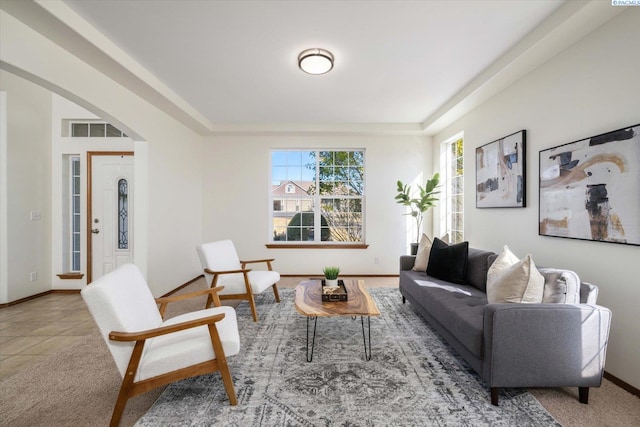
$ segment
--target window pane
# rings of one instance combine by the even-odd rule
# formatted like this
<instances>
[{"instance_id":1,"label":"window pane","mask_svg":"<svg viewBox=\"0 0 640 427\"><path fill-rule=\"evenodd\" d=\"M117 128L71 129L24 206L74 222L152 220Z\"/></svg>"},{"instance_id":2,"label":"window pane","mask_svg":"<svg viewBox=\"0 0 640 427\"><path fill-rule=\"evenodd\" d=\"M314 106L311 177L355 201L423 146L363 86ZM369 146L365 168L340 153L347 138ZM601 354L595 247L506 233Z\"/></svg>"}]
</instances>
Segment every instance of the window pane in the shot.
<instances>
[{"instance_id":1,"label":"window pane","mask_svg":"<svg viewBox=\"0 0 640 427\"><path fill-rule=\"evenodd\" d=\"M79 251L80 245L80 234L78 233L74 233L73 238L73 248L77 250L74 251Z\"/></svg>"},{"instance_id":2,"label":"window pane","mask_svg":"<svg viewBox=\"0 0 640 427\"><path fill-rule=\"evenodd\" d=\"M276 241L286 241L286 226L274 226L274 235L273 240Z\"/></svg>"},{"instance_id":3,"label":"window pane","mask_svg":"<svg viewBox=\"0 0 640 427\"><path fill-rule=\"evenodd\" d=\"M105 125L104 123L100 123L96 124L97 123L93 123L91 124L90 125L90 136L93 137L104 137L105 135Z\"/></svg>"},{"instance_id":4,"label":"window pane","mask_svg":"<svg viewBox=\"0 0 640 427\"><path fill-rule=\"evenodd\" d=\"M322 216L326 222L329 230L329 240L343 242L356 242L361 241L362 235L362 214L361 210L362 206L360 199L350 199L332 198L322 200Z\"/></svg>"},{"instance_id":5,"label":"window pane","mask_svg":"<svg viewBox=\"0 0 640 427\"><path fill-rule=\"evenodd\" d=\"M313 230L314 222L314 216L313 212L302 212L294 215L288 223L287 228L286 241L314 241L314 236Z\"/></svg>"},{"instance_id":6,"label":"window pane","mask_svg":"<svg viewBox=\"0 0 640 427\"><path fill-rule=\"evenodd\" d=\"M75 195L73 196L72 207L72 213L77 214L81 213L80 212L80 197L79 195Z\"/></svg>"},{"instance_id":7,"label":"window pane","mask_svg":"<svg viewBox=\"0 0 640 427\"><path fill-rule=\"evenodd\" d=\"M281 185L288 181L292 181L296 183L315 181L315 162L314 155L308 151L276 151L272 153L272 185Z\"/></svg>"},{"instance_id":8,"label":"window pane","mask_svg":"<svg viewBox=\"0 0 640 427\"><path fill-rule=\"evenodd\" d=\"M73 157L72 160L72 175L75 176L79 176L80 174L80 164L79 157Z\"/></svg>"},{"instance_id":9,"label":"window pane","mask_svg":"<svg viewBox=\"0 0 640 427\"><path fill-rule=\"evenodd\" d=\"M120 137L122 136L122 132L114 126L110 124L106 124L106 136L109 137Z\"/></svg>"},{"instance_id":10,"label":"window pane","mask_svg":"<svg viewBox=\"0 0 640 427\"><path fill-rule=\"evenodd\" d=\"M73 123L71 128L72 132L72 137L88 137L89 135L89 128L88 124L84 123Z\"/></svg>"},{"instance_id":11,"label":"window pane","mask_svg":"<svg viewBox=\"0 0 640 427\"><path fill-rule=\"evenodd\" d=\"M126 179L120 179L118 183L118 249L128 249L128 184Z\"/></svg>"}]
</instances>

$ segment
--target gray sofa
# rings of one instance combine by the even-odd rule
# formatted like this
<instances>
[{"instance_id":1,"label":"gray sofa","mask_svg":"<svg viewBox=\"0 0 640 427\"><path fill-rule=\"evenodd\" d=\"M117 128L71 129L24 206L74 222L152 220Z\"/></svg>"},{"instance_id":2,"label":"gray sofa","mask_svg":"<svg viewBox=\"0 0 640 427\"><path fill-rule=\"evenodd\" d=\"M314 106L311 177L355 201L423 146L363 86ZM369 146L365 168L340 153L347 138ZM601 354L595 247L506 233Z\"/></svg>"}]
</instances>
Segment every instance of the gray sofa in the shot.
<instances>
[{"instance_id":1,"label":"gray sofa","mask_svg":"<svg viewBox=\"0 0 640 427\"><path fill-rule=\"evenodd\" d=\"M482 378L490 388L491 404L498 405L499 389L505 387L579 387L579 402L587 404L589 388L600 386L604 371L606 350L611 319L611 311L596 304L598 287L577 281L576 303L504 304L488 304L486 292L487 271L498 255L493 252L469 248L463 284L456 284L430 277L426 272L413 271L415 256L401 256L399 286L404 304L408 300L416 311L422 315L456 351ZM566 292L571 292L571 284L563 270L538 268L546 279L562 283ZM545 283L545 301L557 299L558 295L548 295Z\"/></svg>"}]
</instances>

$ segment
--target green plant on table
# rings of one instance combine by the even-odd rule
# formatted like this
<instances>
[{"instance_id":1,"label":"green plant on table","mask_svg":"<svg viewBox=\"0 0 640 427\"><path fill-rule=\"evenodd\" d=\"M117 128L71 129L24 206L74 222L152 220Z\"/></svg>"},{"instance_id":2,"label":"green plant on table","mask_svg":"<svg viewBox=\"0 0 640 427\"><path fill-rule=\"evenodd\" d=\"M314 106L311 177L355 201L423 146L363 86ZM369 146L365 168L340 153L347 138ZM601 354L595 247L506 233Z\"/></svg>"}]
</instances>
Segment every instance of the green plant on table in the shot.
<instances>
[{"instance_id":1,"label":"green plant on table","mask_svg":"<svg viewBox=\"0 0 640 427\"><path fill-rule=\"evenodd\" d=\"M328 266L323 269L323 271L324 275L327 280L336 280L338 277L340 271L339 267L332 266Z\"/></svg>"}]
</instances>

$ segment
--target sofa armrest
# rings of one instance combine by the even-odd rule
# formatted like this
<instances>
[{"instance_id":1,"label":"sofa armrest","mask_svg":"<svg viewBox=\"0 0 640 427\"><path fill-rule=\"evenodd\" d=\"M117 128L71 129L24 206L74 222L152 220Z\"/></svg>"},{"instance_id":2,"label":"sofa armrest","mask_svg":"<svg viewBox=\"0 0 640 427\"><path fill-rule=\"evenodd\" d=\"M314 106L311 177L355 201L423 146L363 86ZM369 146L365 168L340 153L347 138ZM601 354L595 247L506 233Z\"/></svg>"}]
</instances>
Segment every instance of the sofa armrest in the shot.
<instances>
[{"instance_id":1,"label":"sofa armrest","mask_svg":"<svg viewBox=\"0 0 640 427\"><path fill-rule=\"evenodd\" d=\"M580 302L588 304L596 304L599 291L598 287L592 284L584 282L581 282L580 287Z\"/></svg>"},{"instance_id":2,"label":"sofa armrest","mask_svg":"<svg viewBox=\"0 0 640 427\"><path fill-rule=\"evenodd\" d=\"M601 306L584 304L488 304L484 310L483 351L483 377L490 387L555 387L568 386L591 387L600 385L604 371L606 351L611 319L611 310Z\"/></svg>"},{"instance_id":3,"label":"sofa armrest","mask_svg":"<svg viewBox=\"0 0 640 427\"><path fill-rule=\"evenodd\" d=\"M415 260L416 256L414 255L401 255L400 258L399 263L399 267L400 271L407 270L411 270L415 264Z\"/></svg>"}]
</instances>

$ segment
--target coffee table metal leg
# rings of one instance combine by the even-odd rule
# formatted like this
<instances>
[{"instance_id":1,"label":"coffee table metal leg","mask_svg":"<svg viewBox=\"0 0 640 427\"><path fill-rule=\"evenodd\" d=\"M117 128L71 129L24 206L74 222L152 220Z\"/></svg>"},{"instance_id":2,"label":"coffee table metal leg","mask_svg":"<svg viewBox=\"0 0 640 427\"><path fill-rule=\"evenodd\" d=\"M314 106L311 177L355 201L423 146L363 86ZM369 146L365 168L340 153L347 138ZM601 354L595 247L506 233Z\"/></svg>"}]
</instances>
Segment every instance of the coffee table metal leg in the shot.
<instances>
[{"instance_id":1,"label":"coffee table metal leg","mask_svg":"<svg viewBox=\"0 0 640 427\"><path fill-rule=\"evenodd\" d=\"M317 321L317 317L309 316L307 316L307 321L306 319L307 325L306 346L306 350L307 362L311 362L313 358L313 352L314 348L316 331ZM313 318L313 334L311 343L311 347L309 350L309 327L310 319Z\"/></svg>"},{"instance_id":2,"label":"coffee table metal leg","mask_svg":"<svg viewBox=\"0 0 640 427\"><path fill-rule=\"evenodd\" d=\"M367 320L367 332L365 335L365 324L364 320L365 316L361 316L362 329L363 335L363 339L365 355L365 360L370 361L372 356L371 347L371 335L370 316L366 316ZM366 334L368 336L368 340L367 338Z\"/></svg>"}]
</instances>

